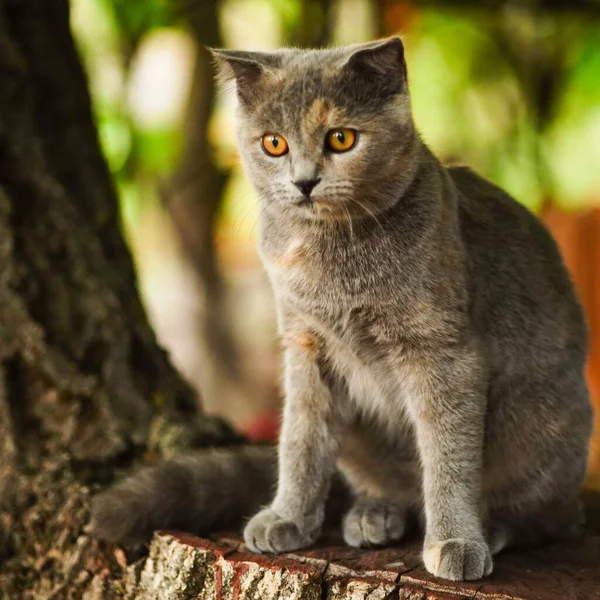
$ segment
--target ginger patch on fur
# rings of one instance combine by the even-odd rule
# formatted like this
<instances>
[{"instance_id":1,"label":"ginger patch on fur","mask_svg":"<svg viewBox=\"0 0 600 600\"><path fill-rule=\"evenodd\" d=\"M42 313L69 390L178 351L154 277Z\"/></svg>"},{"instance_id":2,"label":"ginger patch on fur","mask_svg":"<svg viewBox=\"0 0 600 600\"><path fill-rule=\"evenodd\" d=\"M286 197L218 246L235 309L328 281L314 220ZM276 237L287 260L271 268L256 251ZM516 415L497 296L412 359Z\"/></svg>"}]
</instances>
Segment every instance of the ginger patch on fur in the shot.
<instances>
[{"instance_id":1,"label":"ginger patch on fur","mask_svg":"<svg viewBox=\"0 0 600 600\"><path fill-rule=\"evenodd\" d=\"M290 331L285 334L284 342L287 347L292 347L299 348L311 354L317 353L318 345L314 335L309 332L302 330L297 330L295 331Z\"/></svg>"},{"instance_id":2,"label":"ginger patch on fur","mask_svg":"<svg viewBox=\"0 0 600 600\"><path fill-rule=\"evenodd\" d=\"M278 267L285 269L289 269L297 267L301 264L304 257L305 256L302 241L299 239L293 239L286 248L283 254L276 258L275 263Z\"/></svg>"}]
</instances>

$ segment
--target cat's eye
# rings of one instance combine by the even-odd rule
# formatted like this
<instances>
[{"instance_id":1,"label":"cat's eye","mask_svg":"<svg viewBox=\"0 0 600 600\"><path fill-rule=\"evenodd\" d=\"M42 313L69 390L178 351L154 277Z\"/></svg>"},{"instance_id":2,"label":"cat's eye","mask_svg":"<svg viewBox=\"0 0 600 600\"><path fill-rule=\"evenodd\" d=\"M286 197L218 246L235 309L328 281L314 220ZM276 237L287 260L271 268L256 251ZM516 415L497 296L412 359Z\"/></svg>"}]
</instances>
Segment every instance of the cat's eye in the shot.
<instances>
[{"instance_id":1,"label":"cat's eye","mask_svg":"<svg viewBox=\"0 0 600 600\"><path fill-rule=\"evenodd\" d=\"M263 135L261 143L263 149L268 155L276 157L282 156L288 152L288 145L286 140L282 135L271 133Z\"/></svg>"},{"instance_id":2,"label":"cat's eye","mask_svg":"<svg viewBox=\"0 0 600 600\"><path fill-rule=\"evenodd\" d=\"M329 131L326 137L326 145L328 149L338 153L345 152L353 148L356 142L357 134L355 130L344 128L339 128Z\"/></svg>"}]
</instances>

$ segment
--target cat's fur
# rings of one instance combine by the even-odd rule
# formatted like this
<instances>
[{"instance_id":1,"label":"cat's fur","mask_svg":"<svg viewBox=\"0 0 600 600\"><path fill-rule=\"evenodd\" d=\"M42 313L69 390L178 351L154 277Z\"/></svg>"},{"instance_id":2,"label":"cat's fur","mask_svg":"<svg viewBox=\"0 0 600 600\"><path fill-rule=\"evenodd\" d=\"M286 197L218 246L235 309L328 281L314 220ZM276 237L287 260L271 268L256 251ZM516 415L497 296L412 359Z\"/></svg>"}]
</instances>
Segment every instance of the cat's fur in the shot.
<instances>
[{"instance_id":1,"label":"cat's fur","mask_svg":"<svg viewBox=\"0 0 600 600\"><path fill-rule=\"evenodd\" d=\"M219 51L215 53L225 75L236 80L239 100L238 139L245 168L261 198L260 253L273 284L285 352L285 404L279 452L279 478L274 501L251 519L243 532L248 546L258 552L283 552L312 544L319 534L331 479L337 467L351 487L356 501L343 521L345 540L356 547L390 543L402 537L407 512L422 512L425 524L424 564L433 575L455 580L480 578L492 571L492 554L519 541L535 542L572 535L578 524L577 493L585 472L592 416L585 382L586 330L582 313L556 245L540 221L503 191L466 168L444 168L420 139L412 121L402 43L395 38L386 41L338 49L265 53ZM147 491L160 488L160 477L146 473L146 483L132 479L96 501L97 530L133 505L123 492L127 488L142 513L164 501L168 488L155 500ZM325 151L325 133L340 126L358 130L357 146L344 154ZM289 142L289 154L270 158L260 147L264 133L281 133ZM199 520L211 501L186 489L186 505ZM308 201L292 182L320 178ZM195 461L193 480L200 483L213 459ZM166 522L174 507L155 509ZM220 482L205 478L215 490L226 487L223 476ZM106 537L120 538L125 531L116 526Z\"/></svg>"}]
</instances>

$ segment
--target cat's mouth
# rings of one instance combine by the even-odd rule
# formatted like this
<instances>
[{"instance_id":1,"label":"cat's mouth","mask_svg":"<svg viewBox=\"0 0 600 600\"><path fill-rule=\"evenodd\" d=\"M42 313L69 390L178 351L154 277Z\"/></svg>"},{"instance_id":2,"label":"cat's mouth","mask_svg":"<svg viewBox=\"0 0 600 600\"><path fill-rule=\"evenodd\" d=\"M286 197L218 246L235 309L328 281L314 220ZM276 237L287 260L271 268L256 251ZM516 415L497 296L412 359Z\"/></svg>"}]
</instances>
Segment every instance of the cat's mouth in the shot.
<instances>
[{"instance_id":1,"label":"cat's mouth","mask_svg":"<svg viewBox=\"0 0 600 600\"><path fill-rule=\"evenodd\" d=\"M316 197L316 198L311 197L309 198L305 198L297 202L296 206L309 213L312 218L330 219L345 219L349 217L348 213L344 211L342 206L337 202Z\"/></svg>"},{"instance_id":2,"label":"cat's mouth","mask_svg":"<svg viewBox=\"0 0 600 600\"><path fill-rule=\"evenodd\" d=\"M312 199L308 199L304 198L297 202L296 201L296 206L300 207L311 208L313 204L313 203Z\"/></svg>"},{"instance_id":3,"label":"cat's mouth","mask_svg":"<svg viewBox=\"0 0 600 600\"><path fill-rule=\"evenodd\" d=\"M313 212L326 211L331 212L335 210L335 204L332 202L321 198L317 198L309 197L310 198L305 198L296 203L297 206L311 210Z\"/></svg>"}]
</instances>

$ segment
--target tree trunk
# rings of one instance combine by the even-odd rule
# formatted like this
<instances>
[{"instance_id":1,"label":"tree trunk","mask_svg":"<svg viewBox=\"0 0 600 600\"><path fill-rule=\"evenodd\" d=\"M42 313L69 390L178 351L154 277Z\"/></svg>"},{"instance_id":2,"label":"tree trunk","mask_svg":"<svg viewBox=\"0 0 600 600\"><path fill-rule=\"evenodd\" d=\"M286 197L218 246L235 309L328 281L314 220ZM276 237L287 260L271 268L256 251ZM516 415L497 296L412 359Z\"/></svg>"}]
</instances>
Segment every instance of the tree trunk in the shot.
<instances>
[{"instance_id":1,"label":"tree trunk","mask_svg":"<svg viewBox=\"0 0 600 600\"><path fill-rule=\"evenodd\" d=\"M80 598L96 573L121 569L122 555L110 552L85 534L90 495L99 484L109 482L116 469L130 465L148 449L160 454L173 450L170 438L179 446L210 444L232 439L231 432L218 421L193 419L197 399L157 346L138 297L133 266L119 230L116 198L96 137L85 79L71 38L67 0L0 0L0 598Z\"/></svg>"}]
</instances>

